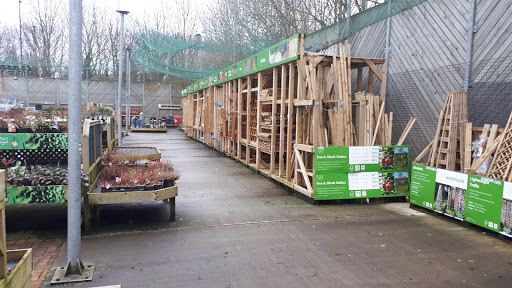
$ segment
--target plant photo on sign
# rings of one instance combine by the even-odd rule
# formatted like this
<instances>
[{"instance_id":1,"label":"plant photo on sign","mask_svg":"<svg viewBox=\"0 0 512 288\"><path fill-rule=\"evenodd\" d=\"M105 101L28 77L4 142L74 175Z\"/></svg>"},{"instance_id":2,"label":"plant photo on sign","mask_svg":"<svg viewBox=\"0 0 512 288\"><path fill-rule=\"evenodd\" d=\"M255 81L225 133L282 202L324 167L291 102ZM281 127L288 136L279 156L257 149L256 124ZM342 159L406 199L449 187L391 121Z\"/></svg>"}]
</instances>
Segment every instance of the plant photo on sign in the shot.
<instances>
[{"instance_id":1,"label":"plant photo on sign","mask_svg":"<svg viewBox=\"0 0 512 288\"><path fill-rule=\"evenodd\" d=\"M396 172L394 173L382 173L381 178L381 189L382 195L401 195L410 194L409 172Z\"/></svg>"},{"instance_id":2,"label":"plant photo on sign","mask_svg":"<svg viewBox=\"0 0 512 288\"><path fill-rule=\"evenodd\" d=\"M402 170L409 169L409 147L395 147L394 150L394 169L398 170Z\"/></svg>"},{"instance_id":3,"label":"plant photo on sign","mask_svg":"<svg viewBox=\"0 0 512 288\"><path fill-rule=\"evenodd\" d=\"M394 155L394 148L390 147L383 147L380 153L381 158L380 165L380 170L391 170L395 169L394 167L395 162Z\"/></svg>"},{"instance_id":4,"label":"plant photo on sign","mask_svg":"<svg viewBox=\"0 0 512 288\"><path fill-rule=\"evenodd\" d=\"M465 212L467 195L467 191L468 190L440 183L436 183L435 190L435 197L434 210L437 212L444 213L445 215L457 218L463 220L465 216Z\"/></svg>"},{"instance_id":5,"label":"plant photo on sign","mask_svg":"<svg viewBox=\"0 0 512 288\"><path fill-rule=\"evenodd\" d=\"M30 142L36 147L44 149L68 149L68 134L54 134L42 133L38 133L31 135Z\"/></svg>"},{"instance_id":6,"label":"plant photo on sign","mask_svg":"<svg viewBox=\"0 0 512 288\"><path fill-rule=\"evenodd\" d=\"M509 186L510 183L505 183L506 187L504 190L501 214L501 220L500 233L510 237L512 237L512 189L510 189L512 185Z\"/></svg>"},{"instance_id":7,"label":"plant photo on sign","mask_svg":"<svg viewBox=\"0 0 512 288\"><path fill-rule=\"evenodd\" d=\"M18 187L8 188L8 202L5 204L22 204L45 203L65 203L65 186L40 186L38 187Z\"/></svg>"}]
</instances>

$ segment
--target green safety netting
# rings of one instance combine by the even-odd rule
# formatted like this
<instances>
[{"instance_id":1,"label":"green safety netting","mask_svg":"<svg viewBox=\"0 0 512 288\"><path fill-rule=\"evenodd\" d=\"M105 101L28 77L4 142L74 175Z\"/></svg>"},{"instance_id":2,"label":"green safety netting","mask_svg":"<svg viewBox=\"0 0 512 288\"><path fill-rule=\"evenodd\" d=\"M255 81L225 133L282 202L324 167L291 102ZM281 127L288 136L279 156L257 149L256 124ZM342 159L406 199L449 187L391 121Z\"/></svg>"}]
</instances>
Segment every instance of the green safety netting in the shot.
<instances>
[{"instance_id":1,"label":"green safety netting","mask_svg":"<svg viewBox=\"0 0 512 288\"><path fill-rule=\"evenodd\" d=\"M351 16L350 19L346 18L338 22L307 35L305 43L305 50L315 52L329 47L353 35L357 32L365 28L383 20L406 11L426 1L427 0L388 0L388 1Z\"/></svg>"},{"instance_id":2,"label":"green safety netting","mask_svg":"<svg viewBox=\"0 0 512 288\"><path fill-rule=\"evenodd\" d=\"M243 48L233 49L232 43L224 43L206 42L199 38L186 42L143 27L139 33L139 46L134 55L135 62L159 72L182 78L193 80L201 79L218 70L228 66L243 58L235 59L225 55L231 53L240 53L239 56L244 55L248 56L270 46L249 27L242 21L238 21L252 42L246 43ZM388 0L388 1L351 16L350 20L346 18L329 26L307 35L305 45L306 51L316 52L325 49L346 39L362 29L412 8L427 0ZM209 51L207 56L198 51ZM235 10L235 18L240 20ZM217 61L224 56L224 61Z\"/></svg>"},{"instance_id":3,"label":"green safety netting","mask_svg":"<svg viewBox=\"0 0 512 288\"><path fill-rule=\"evenodd\" d=\"M270 46L260 35L242 20L236 9L232 12L236 20L244 29L235 35L244 35L248 37L240 37L246 42L235 45L231 42L214 41L209 35L190 37L186 42L178 36L174 37L161 33L137 23L138 37L138 48L132 52L134 62L155 71L181 78L193 80L201 79L238 61ZM366 27L393 16L401 13L422 3L427 0L389 0L383 3L351 16L349 21L347 18L307 35L305 45L306 51L320 51L340 42ZM30 61L22 63L17 63L4 55L0 55L0 70L13 70L23 71L24 67L58 68L68 68L65 64L59 65L42 61ZM118 67L88 67L84 65L84 70L90 69L117 72ZM293 31L294 34L301 31Z\"/></svg>"}]
</instances>

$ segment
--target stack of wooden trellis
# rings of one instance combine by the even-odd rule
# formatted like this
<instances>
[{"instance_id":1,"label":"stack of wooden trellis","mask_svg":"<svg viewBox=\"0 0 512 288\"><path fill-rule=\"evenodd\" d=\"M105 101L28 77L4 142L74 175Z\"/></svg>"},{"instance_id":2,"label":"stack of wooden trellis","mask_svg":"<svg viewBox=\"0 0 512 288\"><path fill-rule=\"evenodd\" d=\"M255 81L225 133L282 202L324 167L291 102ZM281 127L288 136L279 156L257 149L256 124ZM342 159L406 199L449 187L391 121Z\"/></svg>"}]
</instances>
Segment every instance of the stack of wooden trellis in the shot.
<instances>
[{"instance_id":1,"label":"stack of wooden trellis","mask_svg":"<svg viewBox=\"0 0 512 288\"><path fill-rule=\"evenodd\" d=\"M385 114L385 97L372 95L368 93L357 92L353 100L351 73L353 64L350 54L350 46L346 49L341 43L339 49L341 54L339 58L333 56L331 65L327 66L322 62L325 56L310 57L309 64L305 64L305 74L307 81L307 98L313 101L312 111L306 111L305 130L305 144L311 144L316 147L341 146L359 146L392 145L393 113ZM415 118L411 118L396 145L403 145L416 120ZM309 113L313 114L309 122Z\"/></svg>"},{"instance_id":2,"label":"stack of wooden trellis","mask_svg":"<svg viewBox=\"0 0 512 288\"><path fill-rule=\"evenodd\" d=\"M473 128L472 123L468 121L468 105L466 92L457 92L448 94L444 107L441 111L436 134L434 140L419 154L414 163L418 163L430 150L427 165L433 167L470 174L484 174L488 177L495 179L507 181L512 181L512 113L504 130L500 130L498 124L485 124L483 128ZM479 143L483 143L480 152L477 157L473 151L473 142ZM487 169L479 170L486 163L491 163ZM477 149L480 144L476 144Z\"/></svg>"}]
</instances>

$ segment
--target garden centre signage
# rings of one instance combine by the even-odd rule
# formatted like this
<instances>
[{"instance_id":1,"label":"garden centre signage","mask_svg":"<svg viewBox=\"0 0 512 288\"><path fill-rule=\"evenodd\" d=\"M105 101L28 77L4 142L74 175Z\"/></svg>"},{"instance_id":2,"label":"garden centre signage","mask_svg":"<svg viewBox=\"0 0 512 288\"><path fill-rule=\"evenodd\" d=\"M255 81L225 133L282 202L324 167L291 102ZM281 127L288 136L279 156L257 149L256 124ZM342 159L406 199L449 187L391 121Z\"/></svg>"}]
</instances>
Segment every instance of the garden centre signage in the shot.
<instances>
[{"instance_id":1,"label":"garden centre signage","mask_svg":"<svg viewBox=\"0 0 512 288\"><path fill-rule=\"evenodd\" d=\"M409 169L409 146L356 146L352 147L317 147L315 153L315 172L322 172L331 173L340 172L366 172L389 171L400 171Z\"/></svg>"},{"instance_id":2,"label":"garden centre signage","mask_svg":"<svg viewBox=\"0 0 512 288\"><path fill-rule=\"evenodd\" d=\"M0 150L34 149L68 149L68 134L60 133L0 133Z\"/></svg>"},{"instance_id":3,"label":"garden centre signage","mask_svg":"<svg viewBox=\"0 0 512 288\"><path fill-rule=\"evenodd\" d=\"M409 146L363 146L359 147L320 147L315 150L315 200L350 199L405 196L409 195Z\"/></svg>"},{"instance_id":4,"label":"garden centre signage","mask_svg":"<svg viewBox=\"0 0 512 288\"><path fill-rule=\"evenodd\" d=\"M411 179L411 189L410 202L414 204L460 220L466 221L493 231L512 237L512 183L502 181L488 178L481 176L464 174L456 172L433 168L413 163Z\"/></svg>"},{"instance_id":5,"label":"garden centre signage","mask_svg":"<svg viewBox=\"0 0 512 288\"><path fill-rule=\"evenodd\" d=\"M298 59L299 53L299 35L297 34L279 43L261 51L241 61L196 82L186 87L187 88L181 92L183 96L203 89L229 81L245 76L273 67Z\"/></svg>"}]
</instances>

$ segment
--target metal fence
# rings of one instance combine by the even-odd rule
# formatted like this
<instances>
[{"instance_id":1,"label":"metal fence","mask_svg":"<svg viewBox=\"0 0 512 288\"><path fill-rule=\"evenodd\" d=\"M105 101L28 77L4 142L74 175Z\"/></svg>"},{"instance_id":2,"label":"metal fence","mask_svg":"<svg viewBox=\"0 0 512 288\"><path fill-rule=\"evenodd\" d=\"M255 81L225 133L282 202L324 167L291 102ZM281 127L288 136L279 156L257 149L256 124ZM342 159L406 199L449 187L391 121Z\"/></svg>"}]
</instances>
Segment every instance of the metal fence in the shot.
<instances>
[{"instance_id":1,"label":"metal fence","mask_svg":"<svg viewBox=\"0 0 512 288\"><path fill-rule=\"evenodd\" d=\"M32 107L36 106L44 108L49 107L66 107L68 102L68 80L66 79L22 77L8 76L0 76L0 98L9 99L16 99L17 102L25 104ZM181 104L181 94L182 86L174 85L167 83L131 83L130 88L131 99L130 103L132 108L143 108L146 115L153 116L158 116L158 104ZM82 103L91 102L112 106L116 104L118 84L116 81L94 80L84 80L82 84ZM126 100L125 94L126 89L123 85L121 105L125 106ZM166 112L162 112L162 116L169 116L168 109Z\"/></svg>"}]
</instances>

